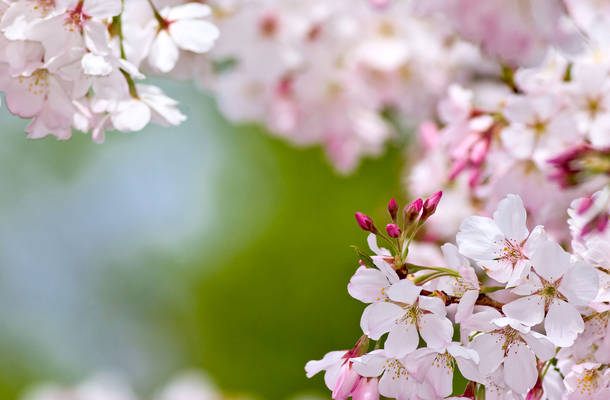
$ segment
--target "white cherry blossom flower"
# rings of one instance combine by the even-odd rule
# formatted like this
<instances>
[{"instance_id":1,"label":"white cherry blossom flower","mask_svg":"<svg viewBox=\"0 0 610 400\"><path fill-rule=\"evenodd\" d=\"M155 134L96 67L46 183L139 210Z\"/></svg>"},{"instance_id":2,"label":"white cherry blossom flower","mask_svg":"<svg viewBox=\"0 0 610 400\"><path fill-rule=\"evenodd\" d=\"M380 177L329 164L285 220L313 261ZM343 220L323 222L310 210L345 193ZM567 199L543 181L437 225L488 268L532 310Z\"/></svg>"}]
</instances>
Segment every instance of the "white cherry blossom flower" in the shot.
<instances>
[{"instance_id":1,"label":"white cherry blossom flower","mask_svg":"<svg viewBox=\"0 0 610 400\"><path fill-rule=\"evenodd\" d=\"M516 285L528 272L531 266L529 258L536 247L545 236L542 227L537 227L530 233L526 225L527 214L520 197L510 194L501 201L493 215L493 219L479 216L471 216L464 220L456 237L460 253L476 261L478 265L482 267L490 277L500 282L507 282L508 286Z\"/></svg>"},{"instance_id":2,"label":"white cherry blossom flower","mask_svg":"<svg viewBox=\"0 0 610 400\"><path fill-rule=\"evenodd\" d=\"M526 295L503 306L502 310L509 317L529 326L533 326L543 321L547 337L556 345L564 347L572 345L578 334L584 330L584 322L576 307L586 305L597 296L598 288L598 276L591 265L583 261L571 262L570 255L563 250L559 244L548 241L538 246L531 258L534 272L530 276L527 282L513 290L517 294Z\"/></svg>"},{"instance_id":3,"label":"white cherry blossom flower","mask_svg":"<svg viewBox=\"0 0 610 400\"><path fill-rule=\"evenodd\" d=\"M451 341L453 328L450 320L446 318L445 305L441 299L437 298L419 295L421 288L416 286L409 279L403 279L393 284L387 291L389 301L373 303L364 310L361 321L361 327L364 333L374 340L378 340L384 333L389 332L384 348L389 357L400 358L410 353L416 349L419 341L419 333L430 347L440 347Z\"/></svg>"}]
</instances>

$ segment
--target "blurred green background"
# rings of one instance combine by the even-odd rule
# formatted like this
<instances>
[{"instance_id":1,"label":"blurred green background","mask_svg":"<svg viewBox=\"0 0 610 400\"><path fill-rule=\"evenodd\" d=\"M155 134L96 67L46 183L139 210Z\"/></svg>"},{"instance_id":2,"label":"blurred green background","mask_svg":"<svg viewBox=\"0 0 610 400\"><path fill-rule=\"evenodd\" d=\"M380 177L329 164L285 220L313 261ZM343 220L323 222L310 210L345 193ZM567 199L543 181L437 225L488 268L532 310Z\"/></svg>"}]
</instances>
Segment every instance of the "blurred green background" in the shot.
<instances>
[{"instance_id":1,"label":"blurred green background","mask_svg":"<svg viewBox=\"0 0 610 400\"><path fill-rule=\"evenodd\" d=\"M204 370L228 393L249 393L261 399L288 399L299 393L320 393L329 398L320 375L308 381L303 368L307 360L321 358L327 351L351 347L359 336L359 320L363 305L347 296L346 285L358 262L349 244L365 245L365 234L356 227L353 214L357 209L383 219L388 196L400 196L401 151L389 148L384 157L366 161L348 178L335 173L320 149L297 149L254 126L232 126L217 113L213 101L187 83L160 82L167 94L182 101L180 108L189 118L181 127L169 129L153 126L138 134L109 134L104 145L94 145L88 136L76 132L71 140L61 143L52 138L29 142L22 131L27 123L1 109L2 133L0 137L0 320L0 399L16 399L26 386L44 379L71 384L102 370L124 374L141 394L153 393L179 371L195 368Z\"/></svg>"}]
</instances>

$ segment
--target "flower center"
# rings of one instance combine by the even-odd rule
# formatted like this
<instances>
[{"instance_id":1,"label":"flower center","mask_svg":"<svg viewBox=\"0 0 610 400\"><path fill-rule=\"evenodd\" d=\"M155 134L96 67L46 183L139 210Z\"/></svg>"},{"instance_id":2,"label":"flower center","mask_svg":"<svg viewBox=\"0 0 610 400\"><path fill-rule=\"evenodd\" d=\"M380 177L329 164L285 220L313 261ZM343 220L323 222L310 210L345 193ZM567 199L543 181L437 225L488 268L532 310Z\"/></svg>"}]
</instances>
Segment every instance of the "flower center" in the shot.
<instances>
[{"instance_id":1,"label":"flower center","mask_svg":"<svg viewBox=\"0 0 610 400\"><path fill-rule=\"evenodd\" d=\"M584 375L578 378L577 379L577 389L581 394L590 395L594 393L598 385L599 374L596 369L591 369L585 371Z\"/></svg>"},{"instance_id":2,"label":"flower center","mask_svg":"<svg viewBox=\"0 0 610 400\"><path fill-rule=\"evenodd\" d=\"M392 380L403 379L408 380L409 378L408 373L404 366L396 359L388 359L386 365L386 372L391 376Z\"/></svg>"},{"instance_id":3,"label":"flower center","mask_svg":"<svg viewBox=\"0 0 610 400\"><path fill-rule=\"evenodd\" d=\"M45 69L37 69L31 76L27 77L25 76L19 77L19 84L23 85L27 85L27 91L34 95L47 95L49 86L48 79L48 71Z\"/></svg>"},{"instance_id":4,"label":"flower center","mask_svg":"<svg viewBox=\"0 0 610 400\"><path fill-rule=\"evenodd\" d=\"M505 238L505 245L503 249L501 259L507 260L514 265L519 261L527 258L522 252L521 247L517 244Z\"/></svg>"}]
</instances>

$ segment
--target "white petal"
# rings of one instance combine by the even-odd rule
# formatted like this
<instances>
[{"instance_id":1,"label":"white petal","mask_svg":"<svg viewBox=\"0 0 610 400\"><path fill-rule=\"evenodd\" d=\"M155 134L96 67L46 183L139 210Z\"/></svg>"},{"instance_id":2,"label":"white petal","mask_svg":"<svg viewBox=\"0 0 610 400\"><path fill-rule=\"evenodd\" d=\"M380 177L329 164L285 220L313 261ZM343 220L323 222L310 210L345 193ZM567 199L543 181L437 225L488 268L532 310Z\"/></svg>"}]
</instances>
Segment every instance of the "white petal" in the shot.
<instances>
[{"instance_id":1,"label":"white petal","mask_svg":"<svg viewBox=\"0 0 610 400\"><path fill-rule=\"evenodd\" d=\"M505 315L522 323L529 326L533 326L541 322L544 318L544 311L545 303L544 298L540 295L531 295L513 301L504 305L501 310L505 313Z\"/></svg>"},{"instance_id":2,"label":"white petal","mask_svg":"<svg viewBox=\"0 0 610 400\"><path fill-rule=\"evenodd\" d=\"M429 347L434 348L441 348L451 341L453 333L453 326L450 320L444 317L440 317L434 314L423 314L420 318L419 332Z\"/></svg>"},{"instance_id":3,"label":"white petal","mask_svg":"<svg viewBox=\"0 0 610 400\"><path fill-rule=\"evenodd\" d=\"M476 350L469 348L463 346L456 342L452 342L447 346L447 350L453 357L457 358L461 358L471 360L475 363L478 364L480 360L479 354Z\"/></svg>"},{"instance_id":4,"label":"white petal","mask_svg":"<svg viewBox=\"0 0 610 400\"><path fill-rule=\"evenodd\" d=\"M310 378L320 372L320 371L328 369L331 366L339 363L339 362L346 353L344 349L343 351L332 351L324 355L324 357L320 360L312 360L308 362L305 367L307 377Z\"/></svg>"},{"instance_id":5,"label":"white petal","mask_svg":"<svg viewBox=\"0 0 610 400\"><path fill-rule=\"evenodd\" d=\"M506 384L514 391L521 394L525 394L530 389L534 386L538 376L538 372L536 366L536 361L534 353L524 344L520 342L515 342L509 346L508 353L504 361L504 376Z\"/></svg>"},{"instance_id":6,"label":"white petal","mask_svg":"<svg viewBox=\"0 0 610 400\"><path fill-rule=\"evenodd\" d=\"M494 221L507 238L518 244L527 238L529 232L526 225L526 220L527 216L525 208L521 199L518 195L510 194L499 203L495 212L494 211L493 217Z\"/></svg>"},{"instance_id":7,"label":"white petal","mask_svg":"<svg viewBox=\"0 0 610 400\"><path fill-rule=\"evenodd\" d=\"M540 244L531 256L532 265L535 270L541 277L550 282L555 282L567 271L570 266L570 255L564 251L559 244L551 241L547 241Z\"/></svg>"},{"instance_id":8,"label":"white petal","mask_svg":"<svg viewBox=\"0 0 610 400\"><path fill-rule=\"evenodd\" d=\"M360 357L352 358L351 361L353 362L352 366L357 373L362 376L367 377L376 377L380 375L384 371L387 358L385 355L384 350L379 349L371 352Z\"/></svg>"},{"instance_id":9,"label":"white petal","mask_svg":"<svg viewBox=\"0 0 610 400\"><path fill-rule=\"evenodd\" d=\"M503 145L511 155L518 159L526 159L532 156L535 145L535 134L520 124L512 124L501 131L501 137Z\"/></svg>"},{"instance_id":10,"label":"white petal","mask_svg":"<svg viewBox=\"0 0 610 400\"><path fill-rule=\"evenodd\" d=\"M366 303L371 303L384 300L387 297L381 292L389 283L384 273L376 269L361 266L352 277L348 286L348 293L354 298Z\"/></svg>"},{"instance_id":11,"label":"white petal","mask_svg":"<svg viewBox=\"0 0 610 400\"><path fill-rule=\"evenodd\" d=\"M550 341L557 346L566 347L571 346L574 342L578 334L584 331L584 322L579 312L571 305L561 300L556 299L551 302L544 324L547 336Z\"/></svg>"},{"instance_id":12,"label":"white petal","mask_svg":"<svg viewBox=\"0 0 610 400\"><path fill-rule=\"evenodd\" d=\"M151 65L160 71L166 73L172 70L176 64L179 56L179 51L176 45L165 30L161 30L157 35L151 46L148 60Z\"/></svg>"},{"instance_id":13,"label":"white petal","mask_svg":"<svg viewBox=\"0 0 610 400\"><path fill-rule=\"evenodd\" d=\"M84 38L87 48L92 52L98 55L108 55L110 52L110 48L108 44L108 40L109 36L107 28L101 21L91 20L84 25Z\"/></svg>"},{"instance_id":14,"label":"white petal","mask_svg":"<svg viewBox=\"0 0 610 400\"><path fill-rule=\"evenodd\" d=\"M502 348L503 342L503 337L494 333L489 334L480 334L475 337L471 343L471 346L479 355L480 360L479 365L479 369L482 374L487 375L495 371L500 365L504 357L504 352Z\"/></svg>"},{"instance_id":15,"label":"white petal","mask_svg":"<svg viewBox=\"0 0 610 400\"><path fill-rule=\"evenodd\" d=\"M460 252L466 256L476 260L493 260L501 255L500 250L504 243L504 236L493 220L489 218L477 216L472 216L465 219L460 226L456 239Z\"/></svg>"},{"instance_id":16,"label":"white petal","mask_svg":"<svg viewBox=\"0 0 610 400\"><path fill-rule=\"evenodd\" d=\"M452 391L453 375L453 370L451 366L444 362L437 363L433 362L432 366L427 370L426 379L434 389L435 394L441 399L442 399L450 395Z\"/></svg>"},{"instance_id":17,"label":"white petal","mask_svg":"<svg viewBox=\"0 0 610 400\"><path fill-rule=\"evenodd\" d=\"M81 60L81 63L84 73L88 75L99 76L104 76L109 75L112 71L112 65L102 56L95 55L92 53L86 53Z\"/></svg>"},{"instance_id":18,"label":"white petal","mask_svg":"<svg viewBox=\"0 0 610 400\"><path fill-rule=\"evenodd\" d=\"M111 121L116 129L123 132L138 131L144 128L150 122L150 109L140 101L134 99L121 102L118 110L111 115Z\"/></svg>"},{"instance_id":19,"label":"white petal","mask_svg":"<svg viewBox=\"0 0 610 400\"><path fill-rule=\"evenodd\" d=\"M458 323L472 315L475 303L478 297L479 293L477 290L469 290L464 293L459 302L457 307L457 311L455 315L455 322Z\"/></svg>"},{"instance_id":20,"label":"white petal","mask_svg":"<svg viewBox=\"0 0 610 400\"><path fill-rule=\"evenodd\" d=\"M539 333L534 331L522 336L529 346L534 352L537 357L542 361L546 361L550 359L554 356L555 352L555 346L549 341L547 337Z\"/></svg>"},{"instance_id":21,"label":"white petal","mask_svg":"<svg viewBox=\"0 0 610 400\"><path fill-rule=\"evenodd\" d=\"M399 281L400 279L392 266L380 257L373 256L373 261L376 267L384 273L390 283L394 283Z\"/></svg>"},{"instance_id":22,"label":"white petal","mask_svg":"<svg viewBox=\"0 0 610 400\"><path fill-rule=\"evenodd\" d=\"M219 36L219 30L212 24L206 21L200 20L195 20L183 19L172 23L169 28L169 34L178 46L183 49L197 53L203 53L211 49L215 41Z\"/></svg>"},{"instance_id":23,"label":"white petal","mask_svg":"<svg viewBox=\"0 0 610 400\"><path fill-rule=\"evenodd\" d=\"M392 285L387 291L388 297L394 301L400 302L408 304L413 304L421 291L421 287L416 286L413 282L407 279L403 279L398 282Z\"/></svg>"},{"instance_id":24,"label":"white petal","mask_svg":"<svg viewBox=\"0 0 610 400\"><path fill-rule=\"evenodd\" d=\"M585 262L577 262L565 273L558 288L561 293L566 296L569 303L578 306L584 306L586 305L595 298L598 292L598 276L594 268L589 264Z\"/></svg>"},{"instance_id":25,"label":"white petal","mask_svg":"<svg viewBox=\"0 0 610 400\"><path fill-rule=\"evenodd\" d=\"M363 332L373 340L378 340L382 335L390 330L394 325L397 319L404 315L404 310L400 307L391 303L382 302L380 303L374 303L368 306L364 311L361 320L361 327Z\"/></svg>"},{"instance_id":26,"label":"white petal","mask_svg":"<svg viewBox=\"0 0 610 400\"><path fill-rule=\"evenodd\" d=\"M437 297L419 296L419 305L421 309L429 311L437 315L442 316L446 316L446 310L445 303L441 299Z\"/></svg>"},{"instance_id":27,"label":"white petal","mask_svg":"<svg viewBox=\"0 0 610 400\"><path fill-rule=\"evenodd\" d=\"M172 21L182 19L188 19L203 18L207 17L211 15L211 8L207 5L195 3L189 3L181 5L174 7L172 7L167 14L167 18Z\"/></svg>"},{"instance_id":28,"label":"white petal","mask_svg":"<svg viewBox=\"0 0 610 400\"><path fill-rule=\"evenodd\" d=\"M86 14L98 18L108 18L119 15L122 9L122 4L121 0L85 0L83 9Z\"/></svg>"},{"instance_id":29,"label":"white petal","mask_svg":"<svg viewBox=\"0 0 610 400\"><path fill-rule=\"evenodd\" d=\"M384 348L388 357L395 358L402 358L416 349L419 342L419 337L416 326L411 323L406 323L402 322L394 325L390 331L387 340L385 341Z\"/></svg>"}]
</instances>

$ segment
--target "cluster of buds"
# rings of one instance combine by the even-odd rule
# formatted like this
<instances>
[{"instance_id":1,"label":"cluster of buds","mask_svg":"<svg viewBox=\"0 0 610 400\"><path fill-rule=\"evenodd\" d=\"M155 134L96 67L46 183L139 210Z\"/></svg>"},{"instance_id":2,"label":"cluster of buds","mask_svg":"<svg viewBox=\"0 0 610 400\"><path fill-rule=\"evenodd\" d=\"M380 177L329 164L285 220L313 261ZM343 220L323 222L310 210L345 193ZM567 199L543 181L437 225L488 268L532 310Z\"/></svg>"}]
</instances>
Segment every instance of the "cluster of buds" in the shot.
<instances>
[{"instance_id":1,"label":"cluster of buds","mask_svg":"<svg viewBox=\"0 0 610 400\"><path fill-rule=\"evenodd\" d=\"M472 216L464 220L456 237L457 246L448 242L440 247L445 266L419 265L411 262L418 248L413 241L416 234L435 212L442 195L438 192L425 200L417 199L400 211L395 199L389 200L388 211L392 222L387 225L385 233L379 230L371 218L361 213L355 214L358 225L369 234L367 243L374 254L370 255L359 249L360 266L350 280L348 291L351 296L367 305L359 322L363 334L351 350L329 352L321 360L311 361L305 367L308 378L324 370L326 383L334 400L376 400L382 397L403 400L482 399L540 400L605 399L610 395L610 341L606 340L610 313L610 250L610 241L602 239L600 248L598 230L594 236L598 241L583 242L570 253L548 237L542 225L530 231L527 226L527 213L519 196L510 194L500 202L492 217ZM591 200L581 199L569 213L578 215L603 208L607 214L609 190L595 194ZM467 384L454 388L454 375L458 369ZM379 247L378 238L388 244L388 248Z\"/></svg>"}]
</instances>

